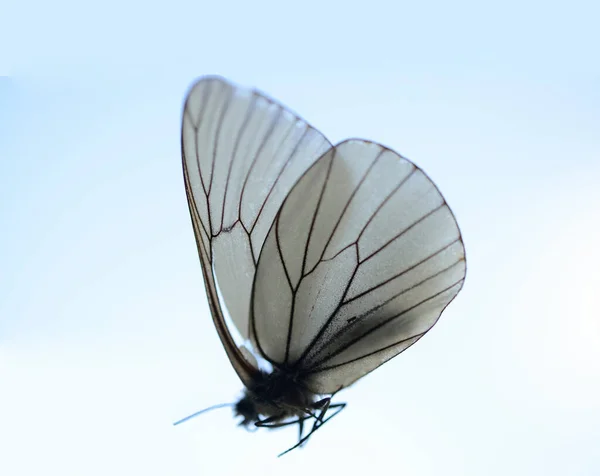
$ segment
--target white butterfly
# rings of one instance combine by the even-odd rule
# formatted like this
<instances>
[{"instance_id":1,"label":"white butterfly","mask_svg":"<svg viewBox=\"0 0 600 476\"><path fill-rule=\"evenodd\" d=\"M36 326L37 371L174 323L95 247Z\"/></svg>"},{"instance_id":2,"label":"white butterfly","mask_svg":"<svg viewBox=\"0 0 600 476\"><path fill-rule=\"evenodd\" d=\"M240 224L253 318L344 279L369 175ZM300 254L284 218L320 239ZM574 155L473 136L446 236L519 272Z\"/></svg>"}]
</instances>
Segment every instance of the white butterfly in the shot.
<instances>
[{"instance_id":1,"label":"white butterfly","mask_svg":"<svg viewBox=\"0 0 600 476\"><path fill-rule=\"evenodd\" d=\"M334 146L319 132L283 106L259 92L239 87L219 77L205 77L196 82L187 96L183 113L182 145L185 186L212 317L230 361L246 388L244 397L234 406L243 424L269 428L299 424L300 440L289 451L305 442L312 433L345 407L344 403L331 403L332 396L414 344L431 328L462 287L466 271L465 252L457 222L439 190L420 168L390 149L370 141L351 139ZM235 342L224 318L225 309L244 342ZM255 354L272 364L271 371L260 370ZM304 436L302 425L312 419L312 429Z\"/></svg>"}]
</instances>

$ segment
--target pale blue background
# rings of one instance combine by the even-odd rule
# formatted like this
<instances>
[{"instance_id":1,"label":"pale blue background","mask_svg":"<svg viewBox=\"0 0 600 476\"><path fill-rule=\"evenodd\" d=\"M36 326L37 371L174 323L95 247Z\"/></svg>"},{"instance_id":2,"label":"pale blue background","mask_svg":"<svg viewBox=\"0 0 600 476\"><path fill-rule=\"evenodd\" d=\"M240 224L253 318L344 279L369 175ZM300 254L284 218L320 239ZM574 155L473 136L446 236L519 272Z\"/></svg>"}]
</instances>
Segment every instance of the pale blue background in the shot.
<instances>
[{"instance_id":1,"label":"pale blue background","mask_svg":"<svg viewBox=\"0 0 600 476\"><path fill-rule=\"evenodd\" d=\"M3 8L0 46L0 88L0 475L214 475L396 474L420 476L600 475L600 215L600 68L598 58L600 8L595 1L547 2L316 2L173 2L146 2L26 2ZM440 187L457 216L465 238L469 268L466 286L433 331L415 346L340 395L350 407L313 437L307 447L278 460L275 455L295 441L296 429L250 434L236 428L228 410L219 410L174 429L171 422L208 405L233 400L242 387L225 356L209 316L182 181L179 140L180 114L185 91L196 76L218 72L241 84L258 87L288 105L336 141L352 135L382 141L421 165Z\"/></svg>"}]
</instances>

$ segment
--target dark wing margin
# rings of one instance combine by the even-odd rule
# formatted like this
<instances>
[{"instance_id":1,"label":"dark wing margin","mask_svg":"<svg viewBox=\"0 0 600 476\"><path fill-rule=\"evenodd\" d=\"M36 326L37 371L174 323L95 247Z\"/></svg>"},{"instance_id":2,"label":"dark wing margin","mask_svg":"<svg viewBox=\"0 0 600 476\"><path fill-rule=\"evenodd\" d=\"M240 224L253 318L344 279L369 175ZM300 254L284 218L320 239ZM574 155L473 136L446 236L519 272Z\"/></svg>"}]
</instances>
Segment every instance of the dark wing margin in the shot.
<instances>
[{"instance_id":1,"label":"dark wing margin","mask_svg":"<svg viewBox=\"0 0 600 476\"><path fill-rule=\"evenodd\" d=\"M218 297L215 281L210 263L209 252L205 247L200 236L202 224L190 188L187 169L185 160L183 165L185 186L188 202L203 274L203 278L208 298L209 306L215 327L232 365L244 385L249 386L257 370L257 366L253 365L251 361L245 357L234 341L227 327Z\"/></svg>"},{"instance_id":2,"label":"dark wing margin","mask_svg":"<svg viewBox=\"0 0 600 476\"><path fill-rule=\"evenodd\" d=\"M299 180L284 202L267 237L259 259L252 299L251 321L259 351L275 365L294 367L307 376L311 390L317 393L331 393L349 385L410 346L431 329L445 308L460 291L466 274L466 260L460 231L453 214L436 186L422 170L395 152L378 144L361 140L347 140L327 152Z\"/></svg>"},{"instance_id":3,"label":"dark wing margin","mask_svg":"<svg viewBox=\"0 0 600 476\"><path fill-rule=\"evenodd\" d=\"M239 87L218 76L203 77L192 86L186 98L182 120L182 151L185 188L211 311L217 330L233 366L245 384L256 368L245 349L237 347L226 325L224 314L225 308L243 339L249 338L249 309L251 290L259 254L271 224L285 197L295 182L331 145L324 136L292 112L260 92ZM217 290L217 285L224 301L220 302Z\"/></svg>"}]
</instances>

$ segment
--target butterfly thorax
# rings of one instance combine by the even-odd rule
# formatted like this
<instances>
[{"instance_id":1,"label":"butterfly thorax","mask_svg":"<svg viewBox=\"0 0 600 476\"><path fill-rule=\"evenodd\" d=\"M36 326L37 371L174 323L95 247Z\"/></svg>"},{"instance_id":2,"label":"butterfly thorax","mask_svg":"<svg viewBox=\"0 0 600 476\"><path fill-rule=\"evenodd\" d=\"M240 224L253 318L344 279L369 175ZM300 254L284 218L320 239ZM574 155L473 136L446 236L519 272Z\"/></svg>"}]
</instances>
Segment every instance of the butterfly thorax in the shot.
<instances>
[{"instance_id":1,"label":"butterfly thorax","mask_svg":"<svg viewBox=\"0 0 600 476\"><path fill-rule=\"evenodd\" d=\"M304 416L309 411L314 408L315 394L308 390L301 376L292 372L277 369L270 373L258 371L249 387L245 390L245 394L237 403L235 407L235 413L243 418L241 425L247 426L267 418L272 422L282 421L290 417Z\"/></svg>"}]
</instances>

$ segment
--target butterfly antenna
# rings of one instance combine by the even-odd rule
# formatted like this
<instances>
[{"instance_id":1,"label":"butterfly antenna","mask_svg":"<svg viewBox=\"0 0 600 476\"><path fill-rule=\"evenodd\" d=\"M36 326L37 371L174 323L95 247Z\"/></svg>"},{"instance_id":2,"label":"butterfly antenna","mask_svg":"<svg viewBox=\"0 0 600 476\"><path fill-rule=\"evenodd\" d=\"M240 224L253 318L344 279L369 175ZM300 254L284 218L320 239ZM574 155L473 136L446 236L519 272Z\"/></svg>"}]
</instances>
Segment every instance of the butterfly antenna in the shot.
<instances>
[{"instance_id":1,"label":"butterfly antenna","mask_svg":"<svg viewBox=\"0 0 600 476\"><path fill-rule=\"evenodd\" d=\"M172 424L175 426L185 422L201 414L215 409L227 407L231 407L235 406L235 403L222 403L224 404L219 404L206 408L186 417Z\"/></svg>"}]
</instances>

